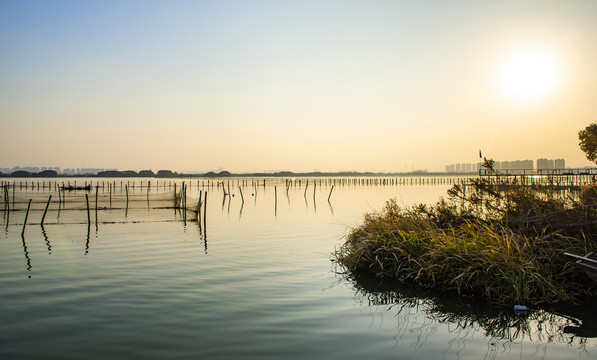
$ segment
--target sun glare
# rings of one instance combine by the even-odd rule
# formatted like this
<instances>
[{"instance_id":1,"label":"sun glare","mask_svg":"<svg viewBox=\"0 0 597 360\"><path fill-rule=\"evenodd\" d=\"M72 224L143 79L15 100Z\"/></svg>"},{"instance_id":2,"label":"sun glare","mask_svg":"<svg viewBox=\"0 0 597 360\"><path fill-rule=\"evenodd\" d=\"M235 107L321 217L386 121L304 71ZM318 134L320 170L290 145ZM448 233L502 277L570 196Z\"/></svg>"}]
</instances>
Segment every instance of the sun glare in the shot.
<instances>
[{"instance_id":1,"label":"sun glare","mask_svg":"<svg viewBox=\"0 0 597 360\"><path fill-rule=\"evenodd\" d=\"M497 74L497 84L501 92L507 97L517 101L526 103L539 101L547 98L558 90L561 82L562 72L560 63L557 58L553 53L542 50L526 50L512 53L501 62Z\"/></svg>"}]
</instances>

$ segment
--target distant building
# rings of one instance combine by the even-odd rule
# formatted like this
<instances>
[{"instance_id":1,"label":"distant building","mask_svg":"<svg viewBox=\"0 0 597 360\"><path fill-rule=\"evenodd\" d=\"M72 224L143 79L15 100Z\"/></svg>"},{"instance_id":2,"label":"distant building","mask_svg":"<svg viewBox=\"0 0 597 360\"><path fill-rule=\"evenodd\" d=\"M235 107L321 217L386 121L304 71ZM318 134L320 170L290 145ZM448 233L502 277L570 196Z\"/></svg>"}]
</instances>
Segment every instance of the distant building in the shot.
<instances>
[{"instance_id":1,"label":"distant building","mask_svg":"<svg viewBox=\"0 0 597 360\"><path fill-rule=\"evenodd\" d=\"M514 161L511 161L509 165L510 170L533 170L534 168L534 162L531 160L518 160Z\"/></svg>"},{"instance_id":2,"label":"distant building","mask_svg":"<svg viewBox=\"0 0 597 360\"><path fill-rule=\"evenodd\" d=\"M566 169L565 159L550 159L542 158L536 160L536 168L533 160L496 161L495 162L493 170L504 173L521 173L524 171L531 171L535 169L540 170ZM480 168L483 168L480 163L463 163L459 164L454 164L446 165L445 168L447 173L473 173L478 172Z\"/></svg>"},{"instance_id":3,"label":"distant building","mask_svg":"<svg viewBox=\"0 0 597 360\"><path fill-rule=\"evenodd\" d=\"M551 159L539 158L541 159L537 159L537 170L553 170L555 165L554 161L555 160Z\"/></svg>"},{"instance_id":4,"label":"distant building","mask_svg":"<svg viewBox=\"0 0 597 360\"><path fill-rule=\"evenodd\" d=\"M448 173L473 173L478 171L479 165L478 163L456 163L458 164L453 164L445 165L445 172Z\"/></svg>"},{"instance_id":5,"label":"distant building","mask_svg":"<svg viewBox=\"0 0 597 360\"><path fill-rule=\"evenodd\" d=\"M507 172L519 172L526 171L534 169L534 160L517 160L515 161L495 161L494 166L494 170L506 173ZM477 173L481 169L483 169L482 163L478 162L476 163L471 163L451 164L445 166L446 172L451 173Z\"/></svg>"}]
</instances>

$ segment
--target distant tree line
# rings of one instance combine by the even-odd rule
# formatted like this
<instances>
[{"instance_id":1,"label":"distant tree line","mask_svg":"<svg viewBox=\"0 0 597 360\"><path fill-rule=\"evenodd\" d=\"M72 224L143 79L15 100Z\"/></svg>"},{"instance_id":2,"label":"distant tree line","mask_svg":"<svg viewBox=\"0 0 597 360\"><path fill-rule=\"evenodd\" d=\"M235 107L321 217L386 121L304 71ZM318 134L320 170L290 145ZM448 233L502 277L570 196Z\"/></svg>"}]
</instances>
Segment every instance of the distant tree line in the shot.
<instances>
[{"instance_id":1,"label":"distant tree line","mask_svg":"<svg viewBox=\"0 0 597 360\"><path fill-rule=\"evenodd\" d=\"M96 174L74 175L59 174L56 170L46 170L39 172L32 172L21 170L10 173L0 173L0 177L16 177L20 178L33 177L41 177L45 178L58 177L153 177L170 178L179 176L178 173L167 170L159 170L156 175L152 170L142 170L138 172L131 170L120 171L116 170L101 171Z\"/></svg>"},{"instance_id":2,"label":"distant tree line","mask_svg":"<svg viewBox=\"0 0 597 360\"><path fill-rule=\"evenodd\" d=\"M59 174L54 170L45 170L38 172L31 172L22 170L18 170L13 172L9 174L1 173L0 171L0 177L17 177L21 178L26 177L40 177L46 178L62 176Z\"/></svg>"},{"instance_id":3,"label":"distant tree line","mask_svg":"<svg viewBox=\"0 0 597 360\"><path fill-rule=\"evenodd\" d=\"M155 173L151 170L140 170L142 171L126 170L122 171L116 170L111 170L101 171L96 174L84 174L71 175L61 174L53 170L45 170L37 173L25 171L17 171L10 173L4 173L0 172L0 177L17 177L21 178L32 177L103 177L118 178L123 177L166 178L189 177L221 178L228 177L356 177L379 176L409 176L432 175L444 175L445 173L441 172L433 173L425 171L415 171L407 173L389 172L358 172L354 171L334 172L299 172L283 171L277 172L233 173L224 170L217 173L212 171L205 173L180 173L169 170L160 170Z\"/></svg>"}]
</instances>

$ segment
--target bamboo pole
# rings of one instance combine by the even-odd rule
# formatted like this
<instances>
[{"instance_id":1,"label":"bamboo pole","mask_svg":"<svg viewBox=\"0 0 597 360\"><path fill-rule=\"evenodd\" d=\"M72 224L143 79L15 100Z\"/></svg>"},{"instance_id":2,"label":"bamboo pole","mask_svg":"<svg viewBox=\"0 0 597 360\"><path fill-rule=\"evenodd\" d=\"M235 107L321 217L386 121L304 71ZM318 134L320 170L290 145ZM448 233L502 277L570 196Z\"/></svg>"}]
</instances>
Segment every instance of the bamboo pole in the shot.
<instances>
[{"instance_id":1,"label":"bamboo pole","mask_svg":"<svg viewBox=\"0 0 597 360\"><path fill-rule=\"evenodd\" d=\"M88 225L89 227L91 222L90 217L90 209L89 205L88 194L85 194L86 199L87 211L88 223Z\"/></svg>"},{"instance_id":2,"label":"bamboo pole","mask_svg":"<svg viewBox=\"0 0 597 360\"><path fill-rule=\"evenodd\" d=\"M208 193L206 189L205 194L205 195L203 203L203 209L204 223L205 225L206 211L207 195Z\"/></svg>"},{"instance_id":3,"label":"bamboo pole","mask_svg":"<svg viewBox=\"0 0 597 360\"><path fill-rule=\"evenodd\" d=\"M183 208L186 212L186 185L183 181L182 187L183 191Z\"/></svg>"},{"instance_id":4,"label":"bamboo pole","mask_svg":"<svg viewBox=\"0 0 597 360\"><path fill-rule=\"evenodd\" d=\"M274 186L275 196L275 217L277 217L277 191L276 186Z\"/></svg>"},{"instance_id":5,"label":"bamboo pole","mask_svg":"<svg viewBox=\"0 0 597 360\"><path fill-rule=\"evenodd\" d=\"M24 237L25 230L29 213L31 202L33 200L29 199L29 201L25 218L22 231L22 237Z\"/></svg>"},{"instance_id":6,"label":"bamboo pole","mask_svg":"<svg viewBox=\"0 0 597 360\"><path fill-rule=\"evenodd\" d=\"M99 184L96 185L95 202L95 219L96 229L97 231L98 215L98 205L97 207L98 200L98 196Z\"/></svg>"},{"instance_id":7,"label":"bamboo pole","mask_svg":"<svg viewBox=\"0 0 597 360\"><path fill-rule=\"evenodd\" d=\"M40 224L43 227L44 220L52 197L52 195L50 195L45 208Z\"/></svg>"},{"instance_id":8,"label":"bamboo pole","mask_svg":"<svg viewBox=\"0 0 597 360\"><path fill-rule=\"evenodd\" d=\"M5 185L5 200L7 211L10 212L10 202L9 195L7 187L9 185Z\"/></svg>"},{"instance_id":9,"label":"bamboo pole","mask_svg":"<svg viewBox=\"0 0 597 360\"><path fill-rule=\"evenodd\" d=\"M177 198L176 193L176 182L174 182L174 207L175 209L177 207L176 196Z\"/></svg>"},{"instance_id":10,"label":"bamboo pole","mask_svg":"<svg viewBox=\"0 0 597 360\"><path fill-rule=\"evenodd\" d=\"M199 197L197 205L197 209L196 211L199 218L200 211L201 213L202 197L202 190L200 190L199 195Z\"/></svg>"},{"instance_id":11,"label":"bamboo pole","mask_svg":"<svg viewBox=\"0 0 597 360\"><path fill-rule=\"evenodd\" d=\"M328 198L328 203L330 200L330 198L332 194L333 188L334 190L334 185L332 185Z\"/></svg>"}]
</instances>

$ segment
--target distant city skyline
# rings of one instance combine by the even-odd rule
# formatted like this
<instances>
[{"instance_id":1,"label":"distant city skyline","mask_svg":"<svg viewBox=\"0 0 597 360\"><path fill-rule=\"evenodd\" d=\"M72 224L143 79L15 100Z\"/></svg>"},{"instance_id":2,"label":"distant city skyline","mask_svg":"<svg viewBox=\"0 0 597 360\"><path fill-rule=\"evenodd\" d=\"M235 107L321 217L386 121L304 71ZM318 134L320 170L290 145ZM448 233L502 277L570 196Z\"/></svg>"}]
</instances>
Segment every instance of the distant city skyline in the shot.
<instances>
[{"instance_id":1,"label":"distant city skyline","mask_svg":"<svg viewBox=\"0 0 597 360\"><path fill-rule=\"evenodd\" d=\"M34 166L30 167L17 166L10 168L6 168L0 167L0 173L7 174L17 171L27 171L32 173L36 173L47 170L52 170L62 175L92 175L104 171L152 171L156 173L161 170L175 171L179 173L198 174L212 172L219 173L223 171L227 171L238 174L249 173L275 173L285 171L300 173L300 172L285 169L265 170L250 172L239 172L232 169L227 169L221 168L206 170L187 170L165 169L129 169L107 168L76 168L42 167ZM495 161L494 170L538 170L561 169L572 168L566 165L566 160L561 158L555 159L540 158L535 160L517 160ZM445 165L444 171L430 171L426 169L405 169L402 171L389 172L385 171L359 171L361 172L390 173L434 172L459 173L477 173L483 161L478 161L474 163L454 163ZM318 169L304 172L321 172L325 173L340 172L360 172L355 170L329 171L321 171ZM597 167L597 165L582 167Z\"/></svg>"},{"instance_id":2,"label":"distant city skyline","mask_svg":"<svg viewBox=\"0 0 597 360\"><path fill-rule=\"evenodd\" d=\"M531 160L514 160L496 161L494 158L494 170L498 171L519 170L542 170L565 169L567 168L565 159L560 158L556 159L539 158L535 161ZM477 172L482 167L483 161L481 160L474 163L458 163L445 165L445 172L450 173L468 173Z\"/></svg>"}]
</instances>

